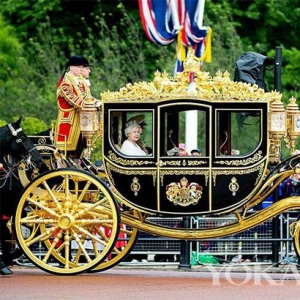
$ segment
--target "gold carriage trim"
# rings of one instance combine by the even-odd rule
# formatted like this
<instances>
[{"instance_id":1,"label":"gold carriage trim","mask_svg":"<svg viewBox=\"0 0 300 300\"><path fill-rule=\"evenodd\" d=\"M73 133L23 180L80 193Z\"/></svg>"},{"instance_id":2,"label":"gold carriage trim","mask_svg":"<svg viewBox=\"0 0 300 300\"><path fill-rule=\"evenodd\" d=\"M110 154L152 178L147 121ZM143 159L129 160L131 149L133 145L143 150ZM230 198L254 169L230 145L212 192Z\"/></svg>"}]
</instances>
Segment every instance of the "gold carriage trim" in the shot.
<instances>
[{"instance_id":1,"label":"gold carriage trim","mask_svg":"<svg viewBox=\"0 0 300 300\"><path fill-rule=\"evenodd\" d=\"M160 160L157 164L156 162L156 166L162 167L163 166L181 166L181 161L177 160L167 161L162 161Z\"/></svg>"},{"instance_id":2,"label":"gold carriage trim","mask_svg":"<svg viewBox=\"0 0 300 300\"><path fill-rule=\"evenodd\" d=\"M256 152L252 158L237 160L226 160L216 161L215 164L225 165L242 166L246 166L250 164L252 164L262 159L264 157L260 154L263 152L259 151L258 152L257 154Z\"/></svg>"},{"instance_id":3,"label":"gold carriage trim","mask_svg":"<svg viewBox=\"0 0 300 300\"><path fill-rule=\"evenodd\" d=\"M236 193L239 189L239 183L238 185L237 180L234 176L231 180L231 183L229 185L229 190L231 191L233 196L236 196Z\"/></svg>"},{"instance_id":4,"label":"gold carriage trim","mask_svg":"<svg viewBox=\"0 0 300 300\"><path fill-rule=\"evenodd\" d=\"M194 160L192 161L188 161L188 166L195 166L204 165L208 163L206 161L202 161Z\"/></svg>"},{"instance_id":5,"label":"gold carriage trim","mask_svg":"<svg viewBox=\"0 0 300 300\"><path fill-rule=\"evenodd\" d=\"M105 164L107 165L106 171L107 173L109 178L113 184L114 185L115 185L111 171L113 171L120 174L131 175L151 175L153 178L153 186L157 185L156 184L156 170L124 170L113 165L109 163Z\"/></svg>"},{"instance_id":6,"label":"gold carriage trim","mask_svg":"<svg viewBox=\"0 0 300 300\"><path fill-rule=\"evenodd\" d=\"M206 163L208 162L195 160L192 161L188 160L187 163L185 159L182 160L178 160L166 161L159 161L156 165L161 167L164 166L179 166L177 167L184 166L196 166L208 164Z\"/></svg>"},{"instance_id":7,"label":"gold carriage trim","mask_svg":"<svg viewBox=\"0 0 300 300\"><path fill-rule=\"evenodd\" d=\"M267 93L256 85L252 85L249 83L231 81L229 72L225 71L223 74L220 70L213 77L209 75L209 72L200 71L200 62L196 58L193 50L191 48L189 55L184 63L184 72L178 72L173 78L167 74L169 73L156 71L152 82L137 82L133 84L130 83L123 87L117 92L106 91L101 93L100 97L103 102L135 101L144 102L153 102L162 101L170 99L192 99L196 98L208 101L258 101L265 102L272 101L281 96L275 92ZM192 72L194 76L193 89L189 83L189 76ZM191 61L194 66L189 65Z\"/></svg>"},{"instance_id":8,"label":"gold carriage trim","mask_svg":"<svg viewBox=\"0 0 300 300\"><path fill-rule=\"evenodd\" d=\"M219 175L240 175L249 174L254 172L259 171L256 181L254 185L255 185L258 183L262 176L265 164L263 163L262 163L257 166L249 169L241 170L234 169L232 170L212 170L212 174L214 186L216 186L216 177Z\"/></svg>"},{"instance_id":9,"label":"gold carriage trim","mask_svg":"<svg viewBox=\"0 0 300 300\"><path fill-rule=\"evenodd\" d=\"M134 176L133 181L130 187L132 191L133 191L135 196L138 196L138 191L140 190L141 186L139 182L138 183L138 179L139 178L135 177Z\"/></svg>"},{"instance_id":10,"label":"gold carriage trim","mask_svg":"<svg viewBox=\"0 0 300 300\"><path fill-rule=\"evenodd\" d=\"M172 170L160 170L160 176L161 186L163 186L164 178L165 175L204 175L205 177L205 186L207 186L208 182L209 174L209 170Z\"/></svg>"},{"instance_id":11,"label":"gold carriage trim","mask_svg":"<svg viewBox=\"0 0 300 300\"><path fill-rule=\"evenodd\" d=\"M167 199L175 205L183 206L185 207L191 205L196 205L201 197L203 188L197 183L193 182L189 184L187 179L184 177L179 181L181 182L172 182L166 186L166 195Z\"/></svg>"},{"instance_id":12,"label":"gold carriage trim","mask_svg":"<svg viewBox=\"0 0 300 300\"><path fill-rule=\"evenodd\" d=\"M155 164L151 161L139 160L134 160L130 159L130 160L117 157L117 155L110 150L108 153L108 158L115 163L120 164L126 166L131 166L148 165L153 165Z\"/></svg>"}]
</instances>

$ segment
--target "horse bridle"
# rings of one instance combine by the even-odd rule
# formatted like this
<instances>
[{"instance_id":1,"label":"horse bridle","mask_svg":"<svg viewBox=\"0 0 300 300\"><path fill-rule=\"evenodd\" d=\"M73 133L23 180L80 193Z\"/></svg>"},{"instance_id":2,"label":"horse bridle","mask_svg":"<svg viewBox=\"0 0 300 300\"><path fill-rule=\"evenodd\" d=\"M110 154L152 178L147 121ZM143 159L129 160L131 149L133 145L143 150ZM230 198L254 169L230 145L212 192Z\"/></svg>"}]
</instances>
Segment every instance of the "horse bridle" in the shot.
<instances>
[{"instance_id":1,"label":"horse bridle","mask_svg":"<svg viewBox=\"0 0 300 300\"><path fill-rule=\"evenodd\" d=\"M16 136L16 140L15 140L17 144L22 143L23 143L23 145L26 151L30 154L35 148L33 145L33 147L29 149L29 147L27 147L27 145L26 141L25 141L19 136L19 132L22 132L23 131L21 127L20 127L17 129L16 129L11 125L13 124L8 124L8 128L10 129L11 133L15 138Z\"/></svg>"},{"instance_id":2,"label":"horse bridle","mask_svg":"<svg viewBox=\"0 0 300 300\"><path fill-rule=\"evenodd\" d=\"M12 135L16 137L17 137L16 142L16 143L20 143L23 141L19 136L18 138L18 133L22 131L22 128L21 127L17 129L16 129L10 124L8 124L8 126L10 130Z\"/></svg>"},{"instance_id":3,"label":"horse bridle","mask_svg":"<svg viewBox=\"0 0 300 300\"><path fill-rule=\"evenodd\" d=\"M12 136L16 137L16 140L15 140L17 144L23 143L24 148L25 148L29 155L26 160L24 157L21 161L21 162L24 161L25 165L27 165L31 164L31 160L30 153L31 152L36 148L34 147L27 149L30 147L26 147L26 141L22 141L24 140L19 136L19 132L23 131L21 127L20 126L17 130L11 125L13 124L8 124L8 128L10 129ZM9 178L10 180L9 188L11 189L12 179L13 175L18 181L20 179L14 174L14 170L17 170L20 163L20 160L19 162L15 163L11 166L10 163L6 162L6 165L8 169L3 168L3 173L4 173L0 178L4 180L3 184L0 186L0 190L5 184Z\"/></svg>"}]
</instances>

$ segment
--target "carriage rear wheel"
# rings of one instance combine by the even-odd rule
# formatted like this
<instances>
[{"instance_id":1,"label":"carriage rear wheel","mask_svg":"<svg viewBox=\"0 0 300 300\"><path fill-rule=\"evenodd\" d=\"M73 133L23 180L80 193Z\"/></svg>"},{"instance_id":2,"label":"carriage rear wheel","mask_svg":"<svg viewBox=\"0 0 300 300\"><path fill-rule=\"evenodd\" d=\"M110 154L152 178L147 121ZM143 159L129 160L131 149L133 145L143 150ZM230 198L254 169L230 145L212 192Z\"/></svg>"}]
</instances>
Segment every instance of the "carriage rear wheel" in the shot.
<instances>
[{"instance_id":1,"label":"carriage rear wheel","mask_svg":"<svg viewBox=\"0 0 300 300\"><path fill-rule=\"evenodd\" d=\"M297 257L298 261L298 265L297 268L300 268L300 260L299 262L300 254L300 216L298 216L297 220L290 225L290 234L293 238L293 243L294 247Z\"/></svg>"},{"instance_id":2,"label":"carriage rear wheel","mask_svg":"<svg viewBox=\"0 0 300 300\"><path fill-rule=\"evenodd\" d=\"M139 235L139 231L135 228L130 227L125 224L121 223L120 226L120 230L118 238L111 252L108 256L106 260L102 262L97 266L93 269L89 272L97 272L104 271L113 267L123 261L131 251L134 247ZM125 213L134 214L138 213L134 210Z\"/></svg>"},{"instance_id":3,"label":"carriage rear wheel","mask_svg":"<svg viewBox=\"0 0 300 300\"><path fill-rule=\"evenodd\" d=\"M85 171L73 169L60 169L47 172L38 177L26 187L20 199L15 218L16 237L20 246L28 258L38 267L50 273L61 275L74 275L94 268L105 259L114 246L118 237L120 217L117 203L109 189L101 179Z\"/></svg>"}]
</instances>

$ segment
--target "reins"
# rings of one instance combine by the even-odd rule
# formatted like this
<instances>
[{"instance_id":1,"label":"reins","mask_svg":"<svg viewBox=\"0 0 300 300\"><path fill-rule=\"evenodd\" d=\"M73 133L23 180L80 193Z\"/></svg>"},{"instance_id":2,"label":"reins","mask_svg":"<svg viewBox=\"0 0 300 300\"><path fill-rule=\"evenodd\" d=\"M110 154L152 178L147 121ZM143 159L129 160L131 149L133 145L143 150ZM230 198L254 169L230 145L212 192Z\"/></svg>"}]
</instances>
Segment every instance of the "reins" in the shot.
<instances>
[{"instance_id":1,"label":"reins","mask_svg":"<svg viewBox=\"0 0 300 300\"><path fill-rule=\"evenodd\" d=\"M9 185L8 185L10 190L12 189L13 177L18 180L20 180L18 176L13 172L18 169L19 165L24 162L27 167L28 167L32 164L31 161L31 157L30 153L35 149L34 147L29 149L27 149L26 145L26 141L23 141L23 139L19 137L18 133L23 131L22 130L21 126L17 129L16 129L11 125L13 124L9 124L7 125L12 135L12 136L16 138L16 140L15 140L17 144L23 143L24 147L27 151L29 155L25 157L23 157L20 161L12 163L10 163L4 155L3 159L4 163L3 168L0 172L0 181L4 180L2 181L4 182L0 185L0 189L4 187L7 183L9 179Z\"/></svg>"},{"instance_id":2,"label":"reins","mask_svg":"<svg viewBox=\"0 0 300 300\"><path fill-rule=\"evenodd\" d=\"M19 165L24 161L24 159L12 165L5 159L7 158L3 158L7 169L3 166L3 169L0 171L4 173L3 175L0 175L0 180L4 180L5 181L1 184L0 189L2 188L6 185L8 178L9 180L9 188L11 191L12 187L12 180L14 176L15 178L15 179L19 180L19 177L13 172L18 169Z\"/></svg>"}]
</instances>

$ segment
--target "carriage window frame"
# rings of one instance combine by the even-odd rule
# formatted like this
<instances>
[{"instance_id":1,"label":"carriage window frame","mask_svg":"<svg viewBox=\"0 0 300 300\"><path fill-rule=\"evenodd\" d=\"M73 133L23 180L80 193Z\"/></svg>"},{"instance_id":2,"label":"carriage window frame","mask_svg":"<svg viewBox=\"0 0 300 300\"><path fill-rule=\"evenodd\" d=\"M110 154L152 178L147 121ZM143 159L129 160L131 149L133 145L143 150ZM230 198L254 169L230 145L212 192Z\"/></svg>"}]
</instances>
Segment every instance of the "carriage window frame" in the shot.
<instances>
[{"instance_id":1,"label":"carriage window frame","mask_svg":"<svg viewBox=\"0 0 300 300\"><path fill-rule=\"evenodd\" d=\"M146 158L150 158L154 156L155 139L154 138L155 113L154 109L108 109L108 122L109 142L112 149L121 156L128 158L137 158L141 159ZM134 116L141 115L141 114L145 115L145 122L146 124L141 135L141 139L146 143L146 146L152 148L152 153L144 156L131 155L127 155L121 152L120 149L122 145L126 138L124 132L126 124L129 119ZM150 132L146 140L148 144L144 141L143 137L148 133L146 132ZM116 129L115 121L118 121L117 130ZM117 143L114 142L117 141Z\"/></svg>"},{"instance_id":2,"label":"carriage window frame","mask_svg":"<svg viewBox=\"0 0 300 300\"><path fill-rule=\"evenodd\" d=\"M161 106L159 112L161 119L161 126L164 128L159 130L161 137L160 142L161 144L159 149L160 157L166 159L170 158L183 159L195 159L200 156L195 156L190 153L193 149L200 148L201 152L201 157L207 157L209 152L209 126L208 126L211 114L211 105L203 104L187 103L183 102L175 106ZM191 142L187 136L186 125L186 116L178 122L178 126L175 131L174 144L178 147L179 143L184 143L187 148L188 156L168 155L167 152L173 149L172 141L170 141L169 135L170 135L168 123L169 117L173 114L184 114L188 112L192 112L194 111L201 112L197 116L197 123L195 132L196 136L196 143ZM180 119L180 115L178 118Z\"/></svg>"},{"instance_id":3,"label":"carriage window frame","mask_svg":"<svg viewBox=\"0 0 300 300\"><path fill-rule=\"evenodd\" d=\"M262 143L263 135L263 125L264 120L263 116L263 110L259 108L248 108L250 109L242 108L238 108L230 109L226 108L215 109L215 138L216 136L215 145L215 157L245 157L255 153ZM241 113L239 112L248 113L259 113L259 119L257 124L252 120L253 123L250 125L257 125L258 127L257 134L260 134L256 141L256 144L248 152L242 151L236 147L235 148L236 143L234 142L232 147L231 141L229 142L231 151L227 153L222 153L220 150L220 146L222 146L219 142L219 136L221 133L219 122L220 118L219 116L221 112L229 114L230 112L231 116L230 121L232 126L234 114ZM232 129L231 131L231 138L232 140ZM251 131L247 133L252 133Z\"/></svg>"}]
</instances>

